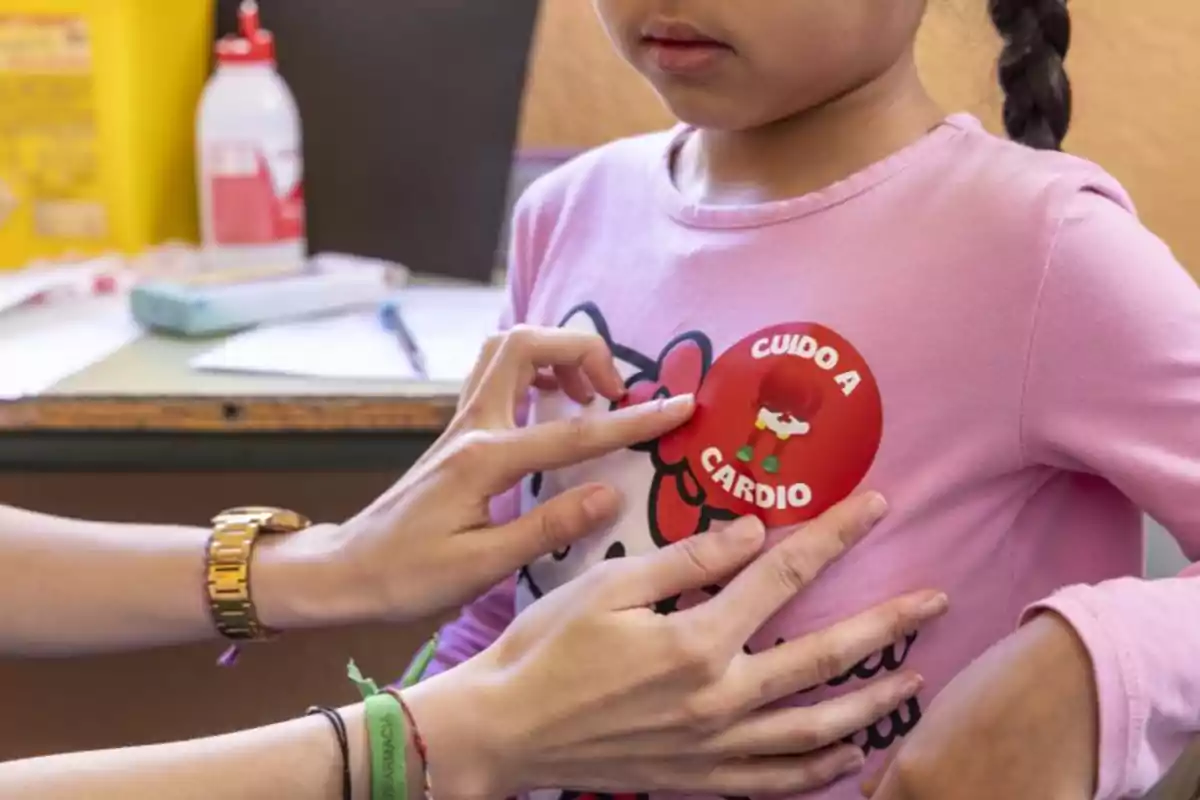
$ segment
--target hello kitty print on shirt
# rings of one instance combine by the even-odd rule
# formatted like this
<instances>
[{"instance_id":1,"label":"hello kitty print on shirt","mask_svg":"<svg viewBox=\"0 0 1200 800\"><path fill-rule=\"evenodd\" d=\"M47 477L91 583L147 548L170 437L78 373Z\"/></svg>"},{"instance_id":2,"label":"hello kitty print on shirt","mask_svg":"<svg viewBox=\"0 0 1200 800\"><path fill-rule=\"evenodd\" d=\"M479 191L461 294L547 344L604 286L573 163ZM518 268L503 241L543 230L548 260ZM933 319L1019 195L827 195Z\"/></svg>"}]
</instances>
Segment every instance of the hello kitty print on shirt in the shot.
<instances>
[{"instance_id":1,"label":"hello kitty print on shirt","mask_svg":"<svg viewBox=\"0 0 1200 800\"><path fill-rule=\"evenodd\" d=\"M797 525L815 517L850 494L861 482L873 462L882 437L882 405L873 374L860 354L837 333L816 324L782 324L751 334L714 360L712 343L703 332L687 332L669 341L655 358L615 341L599 308L586 303L566 314L561 327L598 334L608 343L629 392L616 406L599 399L582 410L563 395L540 395L531 412L531 420L609 413L613 408L681 394L696 394L698 407L693 421L674 433L591 463L533 476L523 487L521 503L525 510L601 472L627 498L624 515L609 530L528 566L519 577L525 604L603 559L649 552L710 529L713 524L753 513L773 528Z\"/></svg>"},{"instance_id":2,"label":"hello kitty print on shirt","mask_svg":"<svg viewBox=\"0 0 1200 800\"><path fill-rule=\"evenodd\" d=\"M583 304L566 315L561 327L600 335L609 346L629 392L617 405L601 399L582 409L562 394L541 394L531 408L531 422L581 414L601 415L623 406L683 394L696 394L698 409L693 422L673 434L582 465L531 476L522 487L523 511L570 488L598 478L624 494L626 505L617 522L585 540L526 566L518 575L517 606L519 610L599 562L651 552L746 514L755 514L772 528L796 527L845 498L863 481L882 439L882 402L873 374L857 350L832 330L812 324L780 324L749 335L715 359L712 342L701 332L687 332L669 341L655 358L615 341L604 317L595 304ZM920 635L913 634L822 685L803 692L796 701L807 702L819 690L838 690L902 669ZM914 729L922 715L921 701L914 697L882 720L846 739L869 753L888 749ZM719 585L658 601L654 610L667 615L703 602L722 591ZM782 643L790 632L775 627L744 648L749 654ZM607 796L537 791L533 800L569 800L573 797L611 800Z\"/></svg>"}]
</instances>

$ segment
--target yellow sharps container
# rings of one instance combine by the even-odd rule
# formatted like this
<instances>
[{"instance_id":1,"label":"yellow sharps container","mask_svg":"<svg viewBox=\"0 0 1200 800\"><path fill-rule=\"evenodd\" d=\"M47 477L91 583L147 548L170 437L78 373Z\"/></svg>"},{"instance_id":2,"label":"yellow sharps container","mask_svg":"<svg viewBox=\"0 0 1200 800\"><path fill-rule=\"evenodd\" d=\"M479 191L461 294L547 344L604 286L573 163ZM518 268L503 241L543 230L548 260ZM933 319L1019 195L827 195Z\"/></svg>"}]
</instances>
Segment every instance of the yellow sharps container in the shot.
<instances>
[{"instance_id":1,"label":"yellow sharps container","mask_svg":"<svg viewBox=\"0 0 1200 800\"><path fill-rule=\"evenodd\" d=\"M212 50L213 0L0 0L0 269L20 266L34 259L122 251L130 254L171 239L196 240L197 222L194 159L194 124L196 107L208 74Z\"/></svg>"}]
</instances>

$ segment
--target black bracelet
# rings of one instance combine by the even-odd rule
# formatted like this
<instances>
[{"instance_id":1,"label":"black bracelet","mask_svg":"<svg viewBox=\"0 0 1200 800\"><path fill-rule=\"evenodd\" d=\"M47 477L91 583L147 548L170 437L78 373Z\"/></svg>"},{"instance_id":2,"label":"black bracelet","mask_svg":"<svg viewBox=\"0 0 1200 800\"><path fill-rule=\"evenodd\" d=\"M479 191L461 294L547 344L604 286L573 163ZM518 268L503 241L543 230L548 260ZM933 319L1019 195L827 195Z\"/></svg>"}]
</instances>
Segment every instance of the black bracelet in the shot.
<instances>
[{"instance_id":1,"label":"black bracelet","mask_svg":"<svg viewBox=\"0 0 1200 800\"><path fill-rule=\"evenodd\" d=\"M348 737L347 727L344 720L338 711L325 707L313 706L306 711L306 716L320 715L325 717L330 723L334 729L338 742L342 758L342 791L344 800L353 800Z\"/></svg>"}]
</instances>

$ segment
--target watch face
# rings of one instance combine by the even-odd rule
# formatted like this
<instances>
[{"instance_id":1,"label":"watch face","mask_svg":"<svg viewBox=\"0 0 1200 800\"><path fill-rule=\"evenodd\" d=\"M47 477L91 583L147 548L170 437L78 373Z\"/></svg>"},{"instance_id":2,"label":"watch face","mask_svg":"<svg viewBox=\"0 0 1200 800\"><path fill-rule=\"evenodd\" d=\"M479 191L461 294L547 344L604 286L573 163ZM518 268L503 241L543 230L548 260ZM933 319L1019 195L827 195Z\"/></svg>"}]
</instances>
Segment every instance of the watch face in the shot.
<instances>
[{"instance_id":1,"label":"watch face","mask_svg":"<svg viewBox=\"0 0 1200 800\"><path fill-rule=\"evenodd\" d=\"M229 524L238 523L259 525L264 532L287 532L299 530L310 526L311 522L303 516L290 510L271 507L246 506L225 510L211 521L215 524Z\"/></svg>"}]
</instances>

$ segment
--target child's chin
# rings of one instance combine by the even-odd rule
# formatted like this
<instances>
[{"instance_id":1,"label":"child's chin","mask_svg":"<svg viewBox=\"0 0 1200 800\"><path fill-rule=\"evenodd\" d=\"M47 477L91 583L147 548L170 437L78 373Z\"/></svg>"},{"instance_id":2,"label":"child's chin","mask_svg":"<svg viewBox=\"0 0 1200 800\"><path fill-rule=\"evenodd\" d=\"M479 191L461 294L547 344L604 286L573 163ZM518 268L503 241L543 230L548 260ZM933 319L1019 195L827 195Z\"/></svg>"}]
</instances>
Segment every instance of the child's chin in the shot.
<instances>
[{"instance_id":1,"label":"child's chin","mask_svg":"<svg viewBox=\"0 0 1200 800\"><path fill-rule=\"evenodd\" d=\"M729 131L749 130L762 125L762 121L747 117L744 109L739 109L736 99L702 86L674 86L667 88L656 86L660 98L675 117L688 126L699 129Z\"/></svg>"},{"instance_id":2,"label":"child's chin","mask_svg":"<svg viewBox=\"0 0 1200 800\"><path fill-rule=\"evenodd\" d=\"M680 121L693 128L728 132L748 131L770 125L798 113L801 109L775 109L758 107L752 102L748 102L743 93L721 90L711 86L682 84L662 85L662 80L656 77L650 80L660 98L672 114Z\"/></svg>"}]
</instances>

